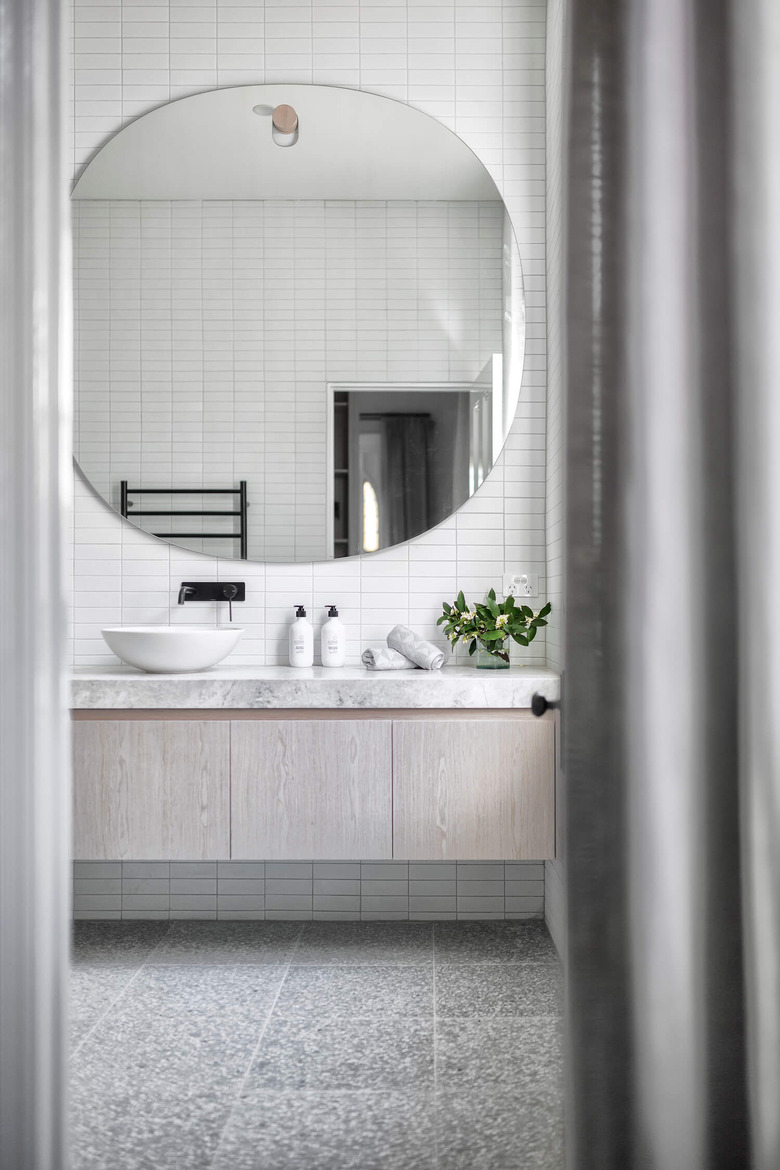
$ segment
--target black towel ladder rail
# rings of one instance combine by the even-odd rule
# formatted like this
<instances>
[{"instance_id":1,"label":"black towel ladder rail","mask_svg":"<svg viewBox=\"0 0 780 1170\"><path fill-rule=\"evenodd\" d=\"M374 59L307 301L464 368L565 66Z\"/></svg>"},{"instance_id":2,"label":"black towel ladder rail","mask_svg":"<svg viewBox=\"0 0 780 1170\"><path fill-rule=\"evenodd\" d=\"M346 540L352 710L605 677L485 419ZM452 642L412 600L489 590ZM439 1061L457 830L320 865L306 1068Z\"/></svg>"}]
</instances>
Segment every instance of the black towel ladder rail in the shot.
<instances>
[{"instance_id":1,"label":"black towel ladder rail","mask_svg":"<svg viewBox=\"0 0 780 1170\"><path fill-rule=\"evenodd\" d=\"M247 560L247 481L241 480L238 488L227 489L205 488L176 489L172 488L129 488L127 480L121 480L120 485L121 496L120 507L122 517L134 519L149 516L233 516L239 519L239 530L235 532L187 532L149 533L155 536L170 540L181 539L199 539L240 540L240 559ZM147 495L229 495L239 496L238 511L222 510L143 509L130 511L133 506L130 496Z\"/></svg>"}]
</instances>

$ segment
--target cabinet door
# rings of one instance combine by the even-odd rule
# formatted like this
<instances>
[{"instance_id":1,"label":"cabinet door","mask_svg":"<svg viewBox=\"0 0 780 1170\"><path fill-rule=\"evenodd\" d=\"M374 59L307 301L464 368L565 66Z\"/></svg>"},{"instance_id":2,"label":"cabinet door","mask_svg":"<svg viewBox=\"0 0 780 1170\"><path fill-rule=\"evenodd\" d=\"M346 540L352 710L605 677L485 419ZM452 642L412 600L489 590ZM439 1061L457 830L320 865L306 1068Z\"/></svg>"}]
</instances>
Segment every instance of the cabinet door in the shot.
<instances>
[{"instance_id":1,"label":"cabinet door","mask_svg":"<svg viewBox=\"0 0 780 1170\"><path fill-rule=\"evenodd\" d=\"M232 722L232 857L279 859L384 859L392 857L392 758L390 721L311 720L247 721Z\"/></svg>"},{"instance_id":2,"label":"cabinet door","mask_svg":"<svg viewBox=\"0 0 780 1170\"><path fill-rule=\"evenodd\" d=\"M394 723L394 857L402 859L542 859L554 857L554 726L551 720L502 719L398 721Z\"/></svg>"},{"instance_id":3,"label":"cabinet door","mask_svg":"<svg viewBox=\"0 0 780 1170\"><path fill-rule=\"evenodd\" d=\"M190 860L229 858L229 726L227 722L187 720L97 720L74 722L74 857L81 859L155 859Z\"/></svg>"}]
</instances>

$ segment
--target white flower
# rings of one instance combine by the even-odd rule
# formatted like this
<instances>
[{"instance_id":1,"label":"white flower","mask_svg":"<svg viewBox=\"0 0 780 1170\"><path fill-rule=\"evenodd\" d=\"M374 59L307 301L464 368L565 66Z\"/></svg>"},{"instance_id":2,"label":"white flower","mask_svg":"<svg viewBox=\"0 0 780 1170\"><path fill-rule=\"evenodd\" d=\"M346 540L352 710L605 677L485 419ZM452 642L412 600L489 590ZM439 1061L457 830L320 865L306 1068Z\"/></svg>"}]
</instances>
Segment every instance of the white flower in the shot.
<instances>
[{"instance_id":1,"label":"white flower","mask_svg":"<svg viewBox=\"0 0 780 1170\"><path fill-rule=\"evenodd\" d=\"M496 629L500 629L504 627L508 624L509 618L507 614L500 614L496 619Z\"/></svg>"},{"instance_id":2,"label":"white flower","mask_svg":"<svg viewBox=\"0 0 780 1170\"><path fill-rule=\"evenodd\" d=\"M463 615L466 620L473 621L477 616L476 610L467 612Z\"/></svg>"},{"instance_id":3,"label":"white flower","mask_svg":"<svg viewBox=\"0 0 780 1170\"><path fill-rule=\"evenodd\" d=\"M462 640L463 643L468 643L472 640L473 636L472 634L467 634L469 635L463 635Z\"/></svg>"}]
</instances>

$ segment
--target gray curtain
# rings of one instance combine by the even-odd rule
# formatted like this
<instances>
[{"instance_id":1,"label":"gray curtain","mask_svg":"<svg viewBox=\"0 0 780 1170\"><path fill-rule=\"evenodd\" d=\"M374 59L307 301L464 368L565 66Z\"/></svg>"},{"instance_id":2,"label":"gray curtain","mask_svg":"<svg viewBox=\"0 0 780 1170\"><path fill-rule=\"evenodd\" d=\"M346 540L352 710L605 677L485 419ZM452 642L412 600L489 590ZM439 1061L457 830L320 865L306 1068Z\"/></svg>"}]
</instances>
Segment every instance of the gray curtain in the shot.
<instances>
[{"instance_id":1,"label":"gray curtain","mask_svg":"<svg viewBox=\"0 0 780 1170\"><path fill-rule=\"evenodd\" d=\"M0 419L0 731L0 1167L10 1170L62 1170L68 1165L64 1122L65 1048L65 998L70 887L69 846L70 779L63 671L66 628L63 499L71 477L69 410L69 347L59 331L67 320L69 276L66 265L66 184L60 119L67 104L63 75L62 6L55 0L0 0Z\"/></svg>"},{"instance_id":2,"label":"gray curtain","mask_svg":"<svg viewBox=\"0 0 780 1170\"><path fill-rule=\"evenodd\" d=\"M429 529L430 471L430 447L432 432L432 419L423 415L387 414L383 420L384 465L385 473L381 514L383 511L382 546L398 544Z\"/></svg>"},{"instance_id":3,"label":"gray curtain","mask_svg":"<svg viewBox=\"0 0 780 1170\"><path fill-rule=\"evenodd\" d=\"M780 384L780 231L780 5L770 0L625 0L571 0L568 137L566 634L563 727L568 800L569 970L569 1165L576 1170L775 1170L780 1163L780 668L777 568L780 563L780 412L775 405Z\"/></svg>"}]
</instances>

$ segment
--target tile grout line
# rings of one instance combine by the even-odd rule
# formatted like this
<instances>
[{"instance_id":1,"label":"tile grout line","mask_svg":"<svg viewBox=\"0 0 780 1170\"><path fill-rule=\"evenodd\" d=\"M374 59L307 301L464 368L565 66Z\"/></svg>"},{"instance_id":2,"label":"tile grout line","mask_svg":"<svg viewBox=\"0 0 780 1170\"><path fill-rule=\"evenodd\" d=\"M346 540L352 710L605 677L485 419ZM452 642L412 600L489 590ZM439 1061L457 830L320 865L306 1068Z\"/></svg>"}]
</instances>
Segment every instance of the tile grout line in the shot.
<instances>
[{"instance_id":1,"label":"tile grout line","mask_svg":"<svg viewBox=\"0 0 780 1170\"><path fill-rule=\"evenodd\" d=\"M246 1071L236 1094L222 1130L213 1157L210 1162L208 1170L212 1170L215 1166L223 1139L235 1111L236 1103L240 1099L253 1065L259 1052L264 1037L295 956L298 950L305 928L305 923L302 923L297 937L272 1004L264 1021L256 1045L248 1062Z\"/></svg>"},{"instance_id":2,"label":"tile grout line","mask_svg":"<svg viewBox=\"0 0 780 1170\"><path fill-rule=\"evenodd\" d=\"M433 1055L434 1089L433 1111L434 1119L434 1167L438 1170L439 1164L438 1119L438 1064L437 1059L438 1055L437 998L436 973L436 921L432 925L432 968L433 990Z\"/></svg>"},{"instance_id":3,"label":"tile grout line","mask_svg":"<svg viewBox=\"0 0 780 1170\"><path fill-rule=\"evenodd\" d=\"M70 1055L70 1061L74 1060L81 1048L106 1018L118 1002L126 993L139 974L148 964L153 956L170 934L172 928L169 921L167 929L158 942L147 955L143 962L137 969L128 981L99 1017L93 1026L77 1045Z\"/></svg>"}]
</instances>

